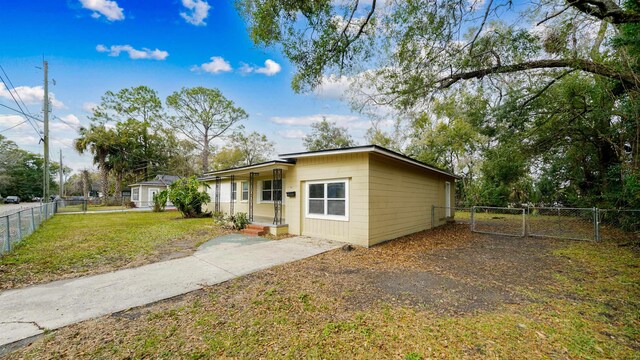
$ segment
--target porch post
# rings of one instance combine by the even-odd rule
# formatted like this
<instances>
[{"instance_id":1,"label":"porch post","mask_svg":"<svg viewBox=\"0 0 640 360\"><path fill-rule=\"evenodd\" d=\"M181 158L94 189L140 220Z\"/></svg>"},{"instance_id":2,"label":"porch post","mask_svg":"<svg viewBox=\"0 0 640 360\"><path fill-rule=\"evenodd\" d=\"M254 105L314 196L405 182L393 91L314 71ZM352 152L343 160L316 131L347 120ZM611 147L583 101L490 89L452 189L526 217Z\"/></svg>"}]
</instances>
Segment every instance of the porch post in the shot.
<instances>
[{"instance_id":1,"label":"porch post","mask_svg":"<svg viewBox=\"0 0 640 360\"><path fill-rule=\"evenodd\" d=\"M230 177L231 184L230 189L230 213L231 217L234 213L234 203L235 199L233 195L234 195L234 187L236 186L235 181L235 177L236 176L232 175ZM236 192L236 197L237 195L237 190Z\"/></svg>"},{"instance_id":2,"label":"porch post","mask_svg":"<svg viewBox=\"0 0 640 360\"><path fill-rule=\"evenodd\" d=\"M273 169L273 177L272 188L273 194L274 214L274 218L273 223L276 225L280 225L282 222L282 169ZM279 188L275 187L278 182L279 184Z\"/></svg>"},{"instance_id":3,"label":"porch post","mask_svg":"<svg viewBox=\"0 0 640 360\"><path fill-rule=\"evenodd\" d=\"M216 175L215 181L215 185L214 204L215 212L220 212L220 194L221 182L221 178L217 176Z\"/></svg>"},{"instance_id":4,"label":"porch post","mask_svg":"<svg viewBox=\"0 0 640 360\"><path fill-rule=\"evenodd\" d=\"M249 197L248 201L249 205L249 210L248 217L250 222L253 222L254 218L253 209L254 211L254 187L255 177L258 173L250 172L249 177Z\"/></svg>"}]
</instances>

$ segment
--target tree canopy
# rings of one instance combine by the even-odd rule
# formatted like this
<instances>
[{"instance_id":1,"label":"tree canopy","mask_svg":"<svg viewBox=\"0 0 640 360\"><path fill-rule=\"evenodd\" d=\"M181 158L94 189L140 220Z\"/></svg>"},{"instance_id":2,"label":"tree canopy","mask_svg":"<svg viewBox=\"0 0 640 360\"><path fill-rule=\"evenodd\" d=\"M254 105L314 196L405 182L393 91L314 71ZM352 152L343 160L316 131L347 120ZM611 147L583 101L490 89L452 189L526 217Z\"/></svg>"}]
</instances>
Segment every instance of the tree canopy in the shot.
<instances>
[{"instance_id":1,"label":"tree canopy","mask_svg":"<svg viewBox=\"0 0 640 360\"><path fill-rule=\"evenodd\" d=\"M211 141L222 136L242 120L248 117L246 112L224 96L220 90L200 87L183 88L167 97L166 103L169 108L175 111L176 115L167 117L167 123L173 128L188 138L201 153L201 172L207 172L209 168L209 158L211 151Z\"/></svg>"},{"instance_id":2,"label":"tree canopy","mask_svg":"<svg viewBox=\"0 0 640 360\"><path fill-rule=\"evenodd\" d=\"M336 122L328 122L325 117L322 121L311 124L312 132L303 138L303 144L308 151L313 151L351 147L356 145L347 128L338 126Z\"/></svg>"},{"instance_id":3,"label":"tree canopy","mask_svg":"<svg viewBox=\"0 0 640 360\"><path fill-rule=\"evenodd\" d=\"M496 205L535 201L546 202L561 201L578 206L639 207L640 115L640 8L637 1L630 0L621 4L606 0L551 0L516 3L508 0L468 1L453 0L363 1L334 1L238 0L238 6L247 19L250 36L258 45L279 46L298 69L292 83L293 90L304 92L320 86L332 75L347 76L351 83L350 98L357 108L382 106L394 108L407 119L409 145L403 149L406 153L463 174L465 191L459 192L471 202ZM374 130L369 138L383 142L389 140Z\"/></svg>"}]
</instances>

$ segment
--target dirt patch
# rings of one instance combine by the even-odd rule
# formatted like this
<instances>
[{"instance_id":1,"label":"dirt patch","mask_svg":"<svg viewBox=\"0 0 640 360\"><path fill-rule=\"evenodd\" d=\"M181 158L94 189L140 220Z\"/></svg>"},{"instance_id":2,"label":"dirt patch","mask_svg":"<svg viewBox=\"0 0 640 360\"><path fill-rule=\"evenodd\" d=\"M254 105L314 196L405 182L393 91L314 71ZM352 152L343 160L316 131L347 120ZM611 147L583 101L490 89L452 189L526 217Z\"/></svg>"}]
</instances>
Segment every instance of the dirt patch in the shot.
<instances>
[{"instance_id":1,"label":"dirt patch","mask_svg":"<svg viewBox=\"0 0 640 360\"><path fill-rule=\"evenodd\" d=\"M589 244L583 248L571 246L559 253L556 249L565 243L540 239L504 238L469 233L467 226L450 226L412 235L368 249L356 248L350 251L339 249L300 261L272 268L148 306L129 310L64 328L46 336L28 348L10 354L9 358L304 358L597 358L631 358L637 343L624 329L635 329L637 289L627 284L637 279L637 258L618 247ZM585 276L584 286L574 289L580 276ZM546 297L544 293L553 291L567 295ZM594 273L585 274L583 269L592 269ZM587 283L591 279L600 279L595 283Z\"/></svg>"},{"instance_id":2,"label":"dirt patch","mask_svg":"<svg viewBox=\"0 0 640 360\"><path fill-rule=\"evenodd\" d=\"M388 302L406 306L419 307L425 307L438 313L455 314L461 314L473 312L479 310L490 310L502 305L519 303L526 300L524 296L516 295L499 287L470 284L464 281L426 271L412 271L408 272L383 272L370 281L377 290L377 294Z\"/></svg>"}]
</instances>

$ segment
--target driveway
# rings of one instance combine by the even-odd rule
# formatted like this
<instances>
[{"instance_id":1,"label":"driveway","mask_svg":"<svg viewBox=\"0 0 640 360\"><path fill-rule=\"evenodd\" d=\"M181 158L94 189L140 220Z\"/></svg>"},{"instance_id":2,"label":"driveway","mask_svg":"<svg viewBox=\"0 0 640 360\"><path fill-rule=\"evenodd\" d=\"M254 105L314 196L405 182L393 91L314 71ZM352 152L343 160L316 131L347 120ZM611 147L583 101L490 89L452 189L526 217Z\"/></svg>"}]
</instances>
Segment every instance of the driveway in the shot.
<instances>
[{"instance_id":1,"label":"driveway","mask_svg":"<svg viewBox=\"0 0 640 360\"><path fill-rule=\"evenodd\" d=\"M19 211L20 210L28 209L32 207L36 207L41 205L41 203L37 202L22 202L19 204L0 204L0 216L9 215L7 214L12 214Z\"/></svg>"},{"instance_id":2,"label":"driveway","mask_svg":"<svg viewBox=\"0 0 640 360\"><path fill-rule=\"evenodd\" d=\"M260 238L247 238L242 235L232 234L217 238L206 243L192 256L104 274L54 282L22 289L11 290L0 293L0 355L15 343L46 332L85 320L152 303L226 281L249 273L316 255L340 247L339 243L307 237L295 237L277 241L271 241Z\"/></svg>"}]
</instances>

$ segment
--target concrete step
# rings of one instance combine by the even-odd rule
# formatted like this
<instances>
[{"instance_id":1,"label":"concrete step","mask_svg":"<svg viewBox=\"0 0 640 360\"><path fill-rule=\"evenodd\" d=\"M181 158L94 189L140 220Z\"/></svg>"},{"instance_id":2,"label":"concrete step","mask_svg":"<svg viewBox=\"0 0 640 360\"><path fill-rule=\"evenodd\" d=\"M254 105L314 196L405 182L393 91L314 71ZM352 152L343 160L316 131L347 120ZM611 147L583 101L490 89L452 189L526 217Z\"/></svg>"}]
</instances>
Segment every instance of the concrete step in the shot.
<instances>
[{"instance_id":1,"label":"concrete step","mask_svg":"<svg viewBox=\"0 0 640 360\"><path fill-rule=\"evenodd\" d=\"M239 231L243 234L250 236L260 236L264 235L268 233L268 230L259 229L247 228L246 228Z\"/></svg>"},{"instance_id":2,"label":"concrete step","mask_svg":"<svg viewBox=\"0 0 640 360\"><path fill-rule=\"evenodd\" d=\"M264 231L269 231L269 226L260 225L256 224L248 224L246 228L248 229L252 229Z\"/></svg>"}]
</instances>

